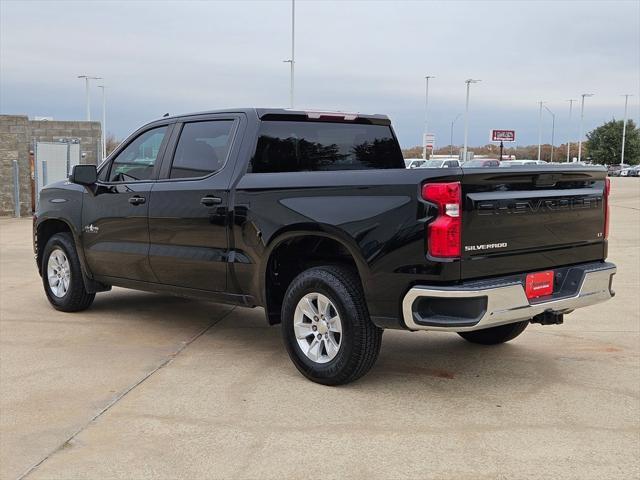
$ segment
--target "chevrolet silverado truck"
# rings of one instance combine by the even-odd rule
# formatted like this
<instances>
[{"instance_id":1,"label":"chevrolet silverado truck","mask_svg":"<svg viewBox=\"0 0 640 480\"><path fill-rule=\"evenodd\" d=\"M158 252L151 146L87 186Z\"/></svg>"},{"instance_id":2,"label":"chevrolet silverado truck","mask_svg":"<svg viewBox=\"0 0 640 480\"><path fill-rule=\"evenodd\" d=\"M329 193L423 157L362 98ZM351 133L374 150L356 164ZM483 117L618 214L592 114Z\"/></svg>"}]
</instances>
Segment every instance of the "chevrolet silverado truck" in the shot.
<instances>
[{"instance_id":1,"label":"chevrolet silverado truck","mask_svg":"<svg viewBox=\"0 0 640 480\"><path fill-rule=\"evenodd\" d=\"M529 323L560 324L566 313L610 299L616 266L605 261L607 253L609 183L604 168L588 166L541 166L427 169L406 169L398 142L387 116L250 108L166 117L143 126L123 142L100 166L76 165L69 179L43 188L33 223L35 257L47 297L54 308L69 313L89 308L98 292L108 291L113 286L178 295L247 307L263 307L268 325L280 324L285 347L298 370L312 381L329 385L347 384L367 373L377 359L384 329L455 332L469 342L486 345L500 344L521 335Z\"/></svg>"}]
</instances>

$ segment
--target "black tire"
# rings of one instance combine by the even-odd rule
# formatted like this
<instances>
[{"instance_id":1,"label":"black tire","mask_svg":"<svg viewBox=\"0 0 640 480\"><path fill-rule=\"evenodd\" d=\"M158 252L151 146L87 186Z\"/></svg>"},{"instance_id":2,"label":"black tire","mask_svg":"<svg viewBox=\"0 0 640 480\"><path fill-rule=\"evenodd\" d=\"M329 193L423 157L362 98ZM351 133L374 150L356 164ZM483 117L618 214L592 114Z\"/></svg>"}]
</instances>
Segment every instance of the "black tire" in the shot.
<instances>
[{"instance_id":1,"label":"black tire","mask_svg":"<svg viewBox=\"0 0 640 480\"><path fill-rule=\"evenodd\" d=\"M358 276L350 269L338 266L321 266L304 271L293 280L286 291L282 308L282 332L285 345L291 359L299 371L306 377L314 382L326 385L340 385L352 382L366 374L374 364L380 350L383 330L375 326L370 320L363 292ZM294 330L294 316L298 303L306 294L320 293L328 298L335 308L342 324L342 332L340 336L340 345L335 357L326 363L317 363L306 356L299 345Z\"/></svg>"},{"instance_id":2,"label":"black tire","mask_svg":"<svg viewBox=\"0 0 640 480\"><path fill-rule=\"evenodd\" d=\"M518 322L480 330L467 332L459 332L459 335L466 340L472 343L487 345L494 345L507 342L517 337L527 328L529 321Z\"/></svg>"},{"instance_id":3,"label":"black tire","mask_svg":"<svg viewBox=\"0 0 640 480\"><path fill-rule=\"evenodd\" d=\"M51 237L45 246L42 258L41 272L45 292L49 301L55 309L66 312L75 312L87 309L93 302L95 297L95 293L88 293L85 287L80 263L73 238L70 233L63 232L55 234ZM69 265L69 286L65 294L61 296L54 294L50 285L47 272L49 259L52 253L58 249L62 250L68 261Z\"/></svg>"}]
</instances>

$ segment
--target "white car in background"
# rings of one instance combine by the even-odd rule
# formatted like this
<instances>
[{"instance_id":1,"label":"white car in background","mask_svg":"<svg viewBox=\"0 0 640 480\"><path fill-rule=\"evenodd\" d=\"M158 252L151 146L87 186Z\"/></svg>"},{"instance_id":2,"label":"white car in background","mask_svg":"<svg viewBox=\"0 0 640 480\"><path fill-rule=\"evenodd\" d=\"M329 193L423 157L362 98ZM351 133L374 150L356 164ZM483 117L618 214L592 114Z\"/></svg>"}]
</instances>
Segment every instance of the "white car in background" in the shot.
<instances>
[{"instance_id":1,"label":"white car in background","mask_svg":"<svg viewBox=\"0 0 640 480\"><path fill-rule=\"evenodd\" d=\"M457 168L461 166L459 159L432 159L434 160L429 160L421 167L426 168Z\"/></svg>"},{"instance_id":2,"label":"white car in background","mask_svg":"<svg viewBox=\"0 0 640 480\"><path fill-rule=\"evenodd\" d=\"M404 160L405 164L406 169L421 168L426 162L426 160L419 158L421 159L406 159Z\"/></svg>"},{"instance_id":3,"label":"white car in background","mask_svg":"<svg viewBox=\"0 0 640 480\"><path fill-rule=\"evenodd\" d=\"M508 161L504 161L500 162L500 166L503 167L521 166L528 165L545 165L548 163L547 162L540 160L506 160Z\"/></svg>"},{"instance_id":4,"label":"white car in background","mask_svg":"<svg viewBox=\"0 0 640 480\"><path fill-rule=\"evenodd\" d=\"M620 171L619 176L622 177L627 177L638 176L638 166L632 166L634 167L625 168Z\"/></svg>"}]
</instances>

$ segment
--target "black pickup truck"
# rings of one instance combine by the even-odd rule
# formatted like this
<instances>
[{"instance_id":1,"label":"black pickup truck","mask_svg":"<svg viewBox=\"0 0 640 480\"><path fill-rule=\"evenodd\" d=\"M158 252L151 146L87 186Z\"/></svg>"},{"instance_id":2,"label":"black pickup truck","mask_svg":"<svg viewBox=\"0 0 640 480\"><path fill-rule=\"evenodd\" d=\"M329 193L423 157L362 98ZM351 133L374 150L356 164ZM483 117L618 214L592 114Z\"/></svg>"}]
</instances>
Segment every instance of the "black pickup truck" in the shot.
<instances>
[{"instance_id":1,"label":"black pickup truck","mask_svg":"<svg viewBox=\"0 0 640 480\"><path fill-rule=\"evenodd\" d=\"M454 331L474 344L497 344L516 338L530 323L561 324L565 313L609 299L616 266L606 262L609 185L604 168L583 166L532 166L501 168L406 169L395 134L387 116L251 108L209 112L163 118L138 129L99 166L77 165L68 180L43 188L34 220L34 250L47 297L55 309L69 312L87 309L97 294L114 286L194 297L248 307L263 306L268 324L282 323L283 341L294 364L308 379L325 384L343 384L361 377L372 367L380 350L383 329Z\"/></svg>"}]
</instances>

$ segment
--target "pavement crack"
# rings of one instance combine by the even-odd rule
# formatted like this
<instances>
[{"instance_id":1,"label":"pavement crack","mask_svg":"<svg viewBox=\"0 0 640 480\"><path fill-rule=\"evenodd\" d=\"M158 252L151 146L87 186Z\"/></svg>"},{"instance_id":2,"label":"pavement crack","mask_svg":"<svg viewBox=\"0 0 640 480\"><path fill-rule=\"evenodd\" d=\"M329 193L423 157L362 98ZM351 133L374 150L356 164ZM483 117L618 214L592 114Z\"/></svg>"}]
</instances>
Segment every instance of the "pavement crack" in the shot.
<instances>
[{"instance_id":1,"label":"pavement crack","mask_svg":"<svg viewBox=\"0 0 640 480\"><path fill-rule=\"evenodd\" d=\"M610 204L612 207L628 209L635 210L637 211L640 210L640 208L628 206L621 205L615 204L611 203L613 204Z\"/></svg>"},{"instance_id":2,"label":"pavement crack","mask_svg":"<svg viewBox=\"0 0 640 480\"><path fill-rule=\"evenodd\" d=\"M30 467L22 474L16 480L23 480L40 467L46 461L59 451L69 447L71 442L80 434L132 391L141 385L157 372L172 362L191 344L225 319L237 308L234 305L230 310L220 317L210 323L187 340L181 343L179 347L173 352L168 354L165 359L148 372L141 378L133 384L128 387L115 397L84 424L67 438L59 445Z\"/></svg>"}]
</instances>

